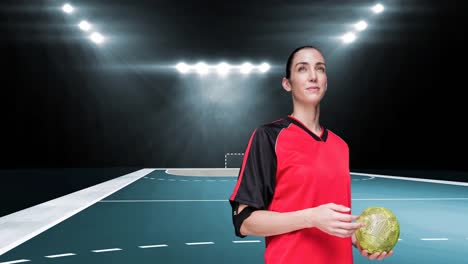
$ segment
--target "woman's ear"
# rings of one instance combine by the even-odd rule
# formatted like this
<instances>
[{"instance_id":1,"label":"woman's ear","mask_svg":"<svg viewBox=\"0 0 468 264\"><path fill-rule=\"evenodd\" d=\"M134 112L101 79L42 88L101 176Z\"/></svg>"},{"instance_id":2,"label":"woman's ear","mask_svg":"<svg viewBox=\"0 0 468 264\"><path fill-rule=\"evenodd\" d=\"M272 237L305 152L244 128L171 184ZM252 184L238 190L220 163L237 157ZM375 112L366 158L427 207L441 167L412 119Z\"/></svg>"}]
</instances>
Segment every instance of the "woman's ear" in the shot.
<instances>
[{"instance_id":1,"label":"woman's ear","mask_svg":"<svg viewBox=\"0 0 468 264\"><path fill-rule=\"evenodd\" d=\"M288 92L291 92L291 86L289 80L290 79L288 79L284 77L283 77L282 81L282 85L284 89Z\"/></svg>"}]
</instances>

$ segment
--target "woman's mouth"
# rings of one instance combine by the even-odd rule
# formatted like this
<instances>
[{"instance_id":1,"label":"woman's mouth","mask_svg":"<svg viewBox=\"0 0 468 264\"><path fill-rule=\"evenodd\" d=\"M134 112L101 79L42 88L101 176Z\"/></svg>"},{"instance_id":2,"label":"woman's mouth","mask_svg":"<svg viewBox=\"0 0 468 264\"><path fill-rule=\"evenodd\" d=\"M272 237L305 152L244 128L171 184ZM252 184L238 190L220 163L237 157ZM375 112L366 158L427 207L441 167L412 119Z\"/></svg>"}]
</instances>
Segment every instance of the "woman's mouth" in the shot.
<instances>
[{"instance_id":1,"label":"woman's mouth","mask_svg":"<svg viewBox=\"0 0 468 264\"><path fill-rule=\"evenodd\" d=\"M306 88L306 90L311 91L318 91L319 89L319 87L317 86L313 86Z\"/></svg>"}]
</instances>

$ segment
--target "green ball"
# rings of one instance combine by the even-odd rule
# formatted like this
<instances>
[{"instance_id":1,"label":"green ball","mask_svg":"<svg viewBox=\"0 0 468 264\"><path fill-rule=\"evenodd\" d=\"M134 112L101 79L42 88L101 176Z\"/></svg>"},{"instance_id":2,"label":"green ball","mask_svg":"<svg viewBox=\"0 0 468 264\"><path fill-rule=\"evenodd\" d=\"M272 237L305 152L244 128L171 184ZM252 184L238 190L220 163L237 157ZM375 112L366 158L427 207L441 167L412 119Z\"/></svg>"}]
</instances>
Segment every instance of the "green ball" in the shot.
<instances>
[{"instance_id":1,"label":"green ball","mask_svg":"<svg viewBox=\"0 0 468 264\"><path fill-rule=\"evenodd\" d=\"M364 223L366 225L355 232L355 237L362 249L366 250L371 254L385 251L388 253L396 244L398 240L400 232L400 229L398 221L396 217L389 209L382 207L369 207L362 212L356 222Z\"/></svg>"}]
</instances>

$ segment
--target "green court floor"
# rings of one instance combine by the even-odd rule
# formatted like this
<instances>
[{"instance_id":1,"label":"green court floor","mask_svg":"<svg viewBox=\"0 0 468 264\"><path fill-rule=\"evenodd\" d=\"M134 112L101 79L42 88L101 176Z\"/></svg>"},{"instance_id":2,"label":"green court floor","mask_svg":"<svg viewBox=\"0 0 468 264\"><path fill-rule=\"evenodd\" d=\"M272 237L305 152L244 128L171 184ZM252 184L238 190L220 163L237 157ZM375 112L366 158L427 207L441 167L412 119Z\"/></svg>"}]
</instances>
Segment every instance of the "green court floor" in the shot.
<instances>
[{"instance_id":1,"label":"green court floor","mask_svg":"<svg viewBox=\"0 0 468 264\"><path fill-rule=\"evenodd\" d=\"M15 248L0 256L0 263L97 263L180 264L197 263L210 264L231 263L236 264L263 263L264 237L248 237L241 239L234 235L231 220L231 211L228 200L236 182L236 177L207 177L179 176L167 174L165 170L156 170L150 174ZM369 206L383 206L389 208L397 215L401 228L400 240L394 250L394 256L384 260L384 263L412 264L417 263L467 263L465 253L468 248L468 187L461 186L352 175L353 214L358 214ZM360 256L355 249L354 254L355 263L373 263Z\"/></svg>"}]
</instances>

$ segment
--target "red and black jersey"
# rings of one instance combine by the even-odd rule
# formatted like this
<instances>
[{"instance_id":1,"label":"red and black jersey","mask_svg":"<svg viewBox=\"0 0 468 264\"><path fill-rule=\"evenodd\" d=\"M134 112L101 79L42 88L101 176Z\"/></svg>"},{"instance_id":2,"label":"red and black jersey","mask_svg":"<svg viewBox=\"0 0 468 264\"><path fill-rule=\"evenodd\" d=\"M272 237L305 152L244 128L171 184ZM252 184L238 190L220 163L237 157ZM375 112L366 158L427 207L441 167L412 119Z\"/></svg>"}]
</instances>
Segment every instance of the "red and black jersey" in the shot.
<instances>
[{"instance_id":1,"label":"red and black jersey","mask_svg":"<svg viewBox=\"0 0 468 264\"><path fill-rule=\"evenodd\" d=\"M279 212L290 212L318 206L329 203L334 203L351 207L351 190L349 164L349 151L347 143L334 133L324 128L319 136L310 131L302 122L291 116L258 127L252 134L245 152L243 162L239 172L237 183L229 201L234 211L241 204L245 204L258 209ZM333 263L347 264L353 263L351 239L332 236L316 228L307 228L280 235L266 237L265 264L285 263L290 264L303 263L326 264Z\"/></svg>"}]
</instances>

